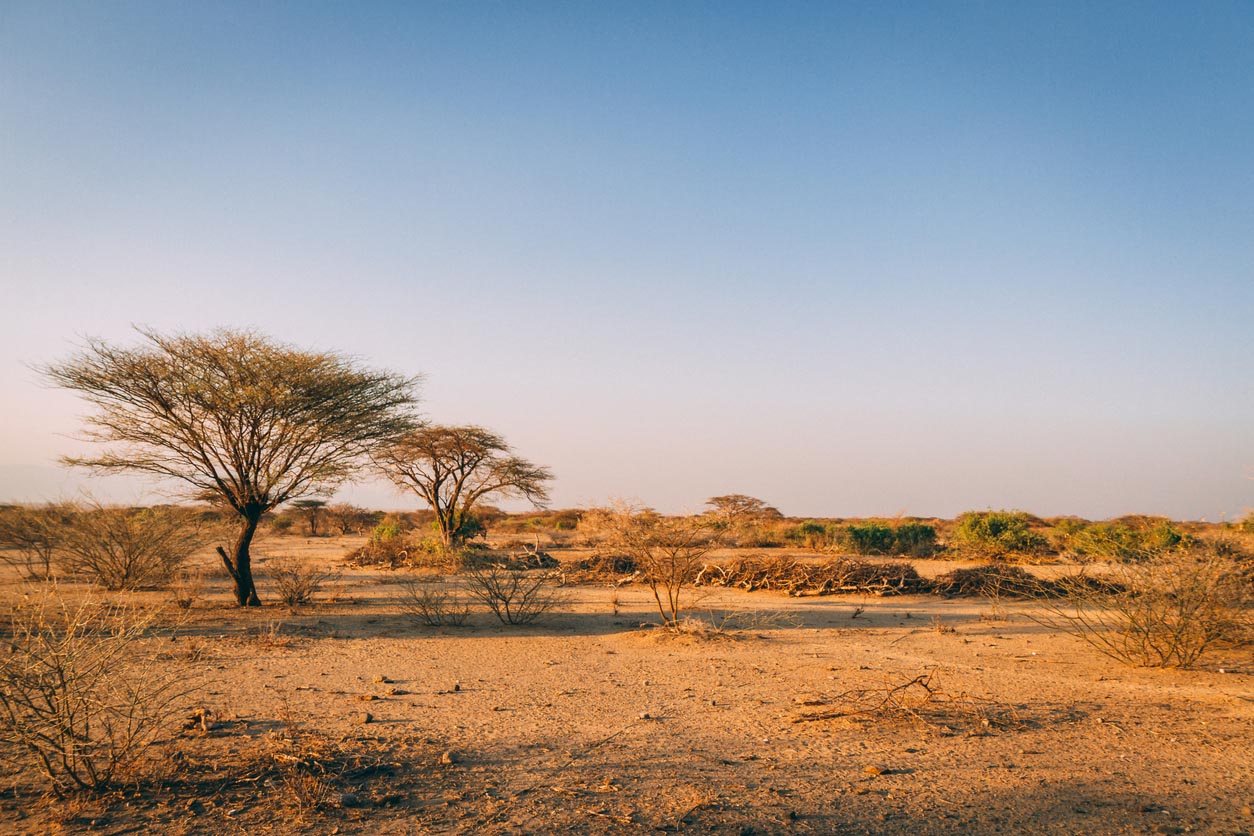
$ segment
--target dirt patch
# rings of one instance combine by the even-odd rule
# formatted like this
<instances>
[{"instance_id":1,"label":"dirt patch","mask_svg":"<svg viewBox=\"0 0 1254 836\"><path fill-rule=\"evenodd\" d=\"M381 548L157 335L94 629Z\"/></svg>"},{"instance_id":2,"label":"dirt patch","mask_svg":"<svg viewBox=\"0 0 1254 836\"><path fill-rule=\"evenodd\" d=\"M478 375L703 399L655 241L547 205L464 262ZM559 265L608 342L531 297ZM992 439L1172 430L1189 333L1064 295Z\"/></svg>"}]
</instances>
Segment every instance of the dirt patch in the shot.
<instances>
[{"instance_id":1,"label":"dirt patch","mask_svg":"<svg viewBox=\"0 0 1254 836\"><path fill-rule=\"evenodd\" d=\"M1009 600L994 621L980 599L859 591L851 599L710 586L695 591L704 614L775 613L737 641L656 638L657 609L646 587L568 586L569 600L537 623L511 628L479 607L458 627L416 625L401 605L394 573L356 569L304 609L235 610L225 579L212 579L162 649L201 659L209 675L195 715L161 742L148 777L92 803L50 801L29 773L8 772L0 802L0 833L332 834L529 833L908 834L1254 832L1254 759L1247 742L1254 719L1254 662L1247 648L1224 649L1193 671L1145 670L1118 665L1078 640L1030 620L1034 602ZM843 711L853 692L865 697L939 669L932 698L907 687L902 703L920 717L863 710L864 716L794 722L800 714ZM361 541L284 538L261 543L262 554L292 554L332 566ZM133 593L139 605L173 608L165 592ZM451 575L439 583L461 592L463 580Z\"/></svg>"}]
</instances>

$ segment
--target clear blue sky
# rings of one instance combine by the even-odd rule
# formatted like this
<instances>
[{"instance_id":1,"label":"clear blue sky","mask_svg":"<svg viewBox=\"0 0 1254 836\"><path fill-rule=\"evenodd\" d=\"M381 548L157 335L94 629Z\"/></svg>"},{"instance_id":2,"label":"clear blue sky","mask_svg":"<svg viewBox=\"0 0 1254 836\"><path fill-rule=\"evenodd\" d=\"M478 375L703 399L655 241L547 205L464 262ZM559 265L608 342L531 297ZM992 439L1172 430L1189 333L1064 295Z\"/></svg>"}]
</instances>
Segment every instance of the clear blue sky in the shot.
<instances>
[{"instance_id":1,"label":"clear blue sky","mask_svg":"<svg viewBox=\"0 0 1254 836\"><path fill-rule=\"evenodd\" d=\"M953 514L969 508L1004 507L1101 517L1133 511L1215 519L1254 506L1254 11L1250 3L399 3L66 3L1 1L0 25L0 499L34 499L77 490L81 480L56 468L56 456L77 450L78 401L43 386L28 366L67 355L82 334L129 341L132 322L169 330L248 325L303 346L344 349L382 367L427 374L423 410L432 421L484 423L557 473L555 504L572 507L622 495L678 511L724 491L757 494L792 515ZM376 484L345 495L383 507L413 504Z\"/></svg>"}]
</instances>

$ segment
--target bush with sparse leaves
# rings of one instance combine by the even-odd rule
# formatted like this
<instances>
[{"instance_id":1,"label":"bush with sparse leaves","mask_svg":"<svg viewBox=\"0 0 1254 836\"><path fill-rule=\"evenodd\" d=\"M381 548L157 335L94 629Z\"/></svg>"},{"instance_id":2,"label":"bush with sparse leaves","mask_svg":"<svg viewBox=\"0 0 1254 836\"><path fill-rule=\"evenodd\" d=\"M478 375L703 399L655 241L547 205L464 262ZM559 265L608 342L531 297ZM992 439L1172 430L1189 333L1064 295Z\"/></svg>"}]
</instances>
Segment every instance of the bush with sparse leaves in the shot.
<instances>
[{"instance_id":1,"label":"bush with sparse leaves","mask_svg":"<svg viewBox=\"0 0 1254 836\"><path fill-rule=\"evenodd\" d=\"M20 555L27 574L36 578L45 578L51 576L54 556L65 538L66 528L76 514L76 509L68 503L48 503L40 505L11 505L0 508L0 550L13 551ZM17 563L6 556L7 562Z\"/></svg>"},{"instance_id":2,"label":"bush with sparse leaves","mask_svg":"<svg viewBox=\"0 0 1254 836\"><path fill-rule=\"evenodd\" d=\"M401 582L402 593L400 604L401 608L412 621L421 626L436 627L452 627L464 625L470 613L469 605L458 591L449 589L441 583L424 582L411 579Z\"/></svg>"},{"instance_id":3,"label":"bush with sparse leaves","mask_svg":"<svg viewBox=\"0 0 1254 836\"><path fill-rule=\"evenodd\" d=\"M1042 623L1082 639L1103 653L1124 663L1147 667L1192 667L1210 648L1246 643L1253 637L1250 610L1254 595L1230 559L1200 550L1188 552L1164 551L1135 563L1117 564L1095 584L1088 572L1054 582L1064 596L1035 617Z\"/></svg>"},{"instance_id":4,"label":"bush with sparse leaves","mask_svg":"<svg viewBox=\"0 0 1254 836\"><path fill-rule=\"evenodd\" d=\"M336 580L340 577L339 573L321 568L310 563L287 557L269 559L264 566L265 575L272 581L278 591L279 601L290 608L294 608L310 604L326 583Z\"/></svg>"},{"instance_id":5,"label":"bush with sparse leaves","mask_svg":"<svg viewBox=\"0 0 1254 836\"><path fill-rule=\"evenodd\" d=\"M686 603L686 590L694 584L703 566L703 559L717 544L717 530L707 517L668 517L651 510L621 504L613 507L591 511L586 514L581 525L591 537L613 550L630 558L653 594L664 627L674 630L679 623Z\"/></svg>"},{"instance_id":6,"label":"bush with sparse leaves","mask_svg":"<svg viewBox=\"0 0 1254 836\"><path fill-rule=\"evenodd\" d=\"M171 506L159 506L135 508L93 504L77 511L65 527L63 538L57 553L57 562L64 571L74 574L84 574L110 590L133 589L165 585L193 552L205 545L211 536L200 515L190 509Z\"/></svg>"},{"instance_id":7,"label":"bush with sparse leaves","mask_svg":"<svg viewBox=\"0 0 1254 836\"><path fill-rule=\"evenodd\" d=\"M156 612L128 606L101 603L89 598L72 604L51 587L8 603L7 651L0 660L0 754L40 773L53 793L62 796L80 791L103 792L134 772L150 744L172 726L197 684L184 659L156 654L147 641L155 627Z\"/></svg>"},{"instance_id":8,"label":"bush with sparse leaves","mask_svg":"<svg viewBox=\"0 0 1254 836\"><path fill-rule=\"evenodd\" d=\"M467 571L467 576L470 592L487 606L504 624L517 625L532 623L562 603L564 598L559 588L557 579L547 573L508 568L503 565L489 564L472 564Z\"/></svg>"}]
</instances>

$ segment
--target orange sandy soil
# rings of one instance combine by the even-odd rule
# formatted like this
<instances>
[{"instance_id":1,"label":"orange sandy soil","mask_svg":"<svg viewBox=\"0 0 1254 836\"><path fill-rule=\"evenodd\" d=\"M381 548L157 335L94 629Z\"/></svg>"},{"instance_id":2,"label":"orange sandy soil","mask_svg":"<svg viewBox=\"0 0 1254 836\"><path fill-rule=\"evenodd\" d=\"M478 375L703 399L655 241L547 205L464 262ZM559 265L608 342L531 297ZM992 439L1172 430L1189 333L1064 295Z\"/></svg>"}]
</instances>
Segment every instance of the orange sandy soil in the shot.
<instances>
[{"instance_id":1,"label":"orange sandy soil","mask_svg":"<svg viewBox=\"0 0 1254 836\"><path fill-rule=\"evenodd\" d=\"M647 625L658 620L646 587L613 590L589 585L569 588L569 600L537 626L506 627L481 610L463 628L420 628L404 618L388 573L351 570L329 588L333 599L293 613L274 605L246 612L228 606L226 580L214 577L172 646L202 659L208 680L198 703L213 712L209 731L193 729L163 743L157 778L98 802L43 800L31 775L12 775L0 800L0 830L5 833L334 834L510 833L973 834L1254 833L1254 660L1248 650L1221 651L1190 672L1127 667L1029 619L1033 603L1009 603L1003 618L982 600L925 596L800 598L719 590L699 602L709 612L773 613L726 635L670 637ZM960 702L918 719L800 719L840 692L900 683L935 668L940 689ZM329 775L321 805L303 800L293 781L275 772L276 751L322 761ZM334 563L359 539L282 537L262 542L258 551ZM136 598L164 607L169 594L149 591ZM954 563L920 563L924 575L950 570Z\"/></svg>"}]
</instances>

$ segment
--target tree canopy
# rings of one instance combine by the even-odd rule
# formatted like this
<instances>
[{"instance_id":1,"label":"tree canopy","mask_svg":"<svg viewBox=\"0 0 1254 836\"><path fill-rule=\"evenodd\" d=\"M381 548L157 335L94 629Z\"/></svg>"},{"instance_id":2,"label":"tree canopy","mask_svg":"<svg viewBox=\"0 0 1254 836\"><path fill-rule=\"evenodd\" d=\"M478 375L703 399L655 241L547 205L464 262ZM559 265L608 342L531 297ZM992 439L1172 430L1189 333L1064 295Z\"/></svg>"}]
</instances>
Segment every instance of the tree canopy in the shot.
<instances>
[{"instance_id":1,"label":"tree canopy","mask_svg":"<svg viewBox=\"0 0 1254 836\"><path fill-rule=\"evenodd\" d=\"M782 517L781 511L757 498L741 494L729 494L709 498L705 504L711 508L710 513L719 518L729 521L751 518L778 518Z\"/></svg>"},{"instance_id":2,"label":"tree canopy","mask_svg":"<svg viewBox=\"0 0 1254 836\"><path fill-rule=\"evenodd\" d=\"M141 328L142 344L127 348L92 339L77 354L44 370L52 381L83 396L97 410L86 419L88 439L111 446L97 457L67 458L65 462L105 472L122 471L143 473L180 482L192 498L230 506L244 522L232 556L218 548L235 581L239 603L257 603L248 549L261 514L287 501L332 491L376 448L418 425L412 410L418 379L364 368L351 358L331 352L301 350L250 331L222 329L205 334L165 335Z\"/></svg>"},{"instance_id":3,"label":"tree canopy","mask_svg":"<svg viewBox=\"0 0 1254 836\"><path fill-rule=\"evenodd\" d=\"M463 537L473 520L472 512L478 502L488 497L525 499L540 507L549 500L546 483L554 479L551 471L517 456L501 436L485 428L473 425L457 426L438 425L413 430L378 450L375 460L381 472L399 487L413 490L433 509L441 538L446 546L456 545Z\"/></svg>"}]
</instances>

